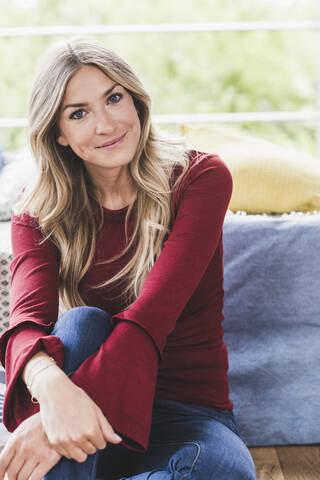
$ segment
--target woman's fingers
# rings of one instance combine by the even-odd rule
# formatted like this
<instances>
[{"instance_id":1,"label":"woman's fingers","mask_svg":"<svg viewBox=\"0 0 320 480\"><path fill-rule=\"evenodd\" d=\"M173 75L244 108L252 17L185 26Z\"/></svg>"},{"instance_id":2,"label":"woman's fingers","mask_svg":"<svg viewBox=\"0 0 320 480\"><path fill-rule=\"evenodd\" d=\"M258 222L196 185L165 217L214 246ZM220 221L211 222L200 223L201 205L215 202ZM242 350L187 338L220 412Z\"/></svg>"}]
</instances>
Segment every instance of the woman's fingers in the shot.
<instances>
[{"instance_id":1,"label":"woman's fingers","mask_svg":"<svg viewBox=\"0 0 320 480\"><path fill-rule=\"evenodd\" d=\"M82 449L89 455L96 453L97 449L93 443L88 439L84 445L83 445Z\"/></svg>"},{"instance_id":2,"label":"woman's fingers","mask_svg":"<svg viewBox=\"0 0 320 480\"><path fill-rule=\"evenodd\" d=\"M43 431L40 417L38 413L23 421L11 435L0 455L0 480L7 478L9 480L20 480L29 479L30 475L36 480L33 476L33 471L39 463L49 470L54 465L58 462L61 457L50 445Z\"/></svg>"},{"instance_id":3,"label":"woman's fingers","mask_svg":"<svg viewBox=\"0 0 320 480\"><path fill-rule=\"evenodd\" d=\"M30 441L30 436L27 432L26 424L32 425L31 429L42 423L39 417L40 413L36 414L31 418L27 419L21 427L9 439L0 456L0 480L4 479L5 472L8 472L8 476L9 480L16 480L28 478L32 475L32 480L41 479L49 471L50 457L54 458L51 463L53 467L59 459L58 455L64 456L69 459L74 459L79 462L84 462L89 454L93 454L99 449L104 449L108 441L112 443L119 443L123 440L116 434L99 407L95 403L93 417L95 417L94 428L92 425L83 432L81 429L71 436L67 435L65 438L57 437L50 443L52 448L43 459L43 455L39 455L39 447L36 452ZM46 446L41 443L49 440L40 432L36 434L36 430L32 430L30 434L35 437L38 446L41 444L40 450ZM32 452L27 451L32 446ZM32 459L33 463L29 463L29 459Z\"/></svg>"},{"instance_id":4,"label":"woman's fingers","mask_svg":"<svg viewBox=\"0 0 320 480\"><path fill-rule=\"evenodd\" d=\"M15 454L15 450L12 445L9 437L9 439L6 444L1 453L0 458L0 480L3 480L7 469Z\"/></svg>"},{"instance_id":5,"label":"woman's fingers","mask_svg":"<svg viewBox=\"0 0 320 480\"><path fill-rule=\"evenodd\" d=\"M0 479L5 478L11 480L28 479L35 468L37 464L37 462L32 454L28 452L28 448L22 447L19 451L19 455L13 443L11 445L9 439L1 454L6 455L6 448L7 450L7 454L6 459L11 459L7 464L3 473L1 470L1 474Z\"/></svg>"},{"instance_id":6,"label":"woman's fingers","mask_svg":"<svg viewBox=\"0 0 320 480\"><path fill-rule=\"evenodd\" d=\"M17 468L12 465L11 464L7 470L7 479L12 480L29 479L32 474L37 466L37 462L33 461L31 457L19 468Z\"/></svg>"},{"instance_id":7,"label":"woman's fingers","mask_svg":"<svg viewBox=\"0 0 320 480\"><path fill-rule=\"evenodd\" d=\"M123 440L116 434L98 406L88 395L85 391L76 386L67 377L56 380L59 387L59 392L53 389L48 397L43 394L40 400L40 412L42 423L50 444L59 454L69 458L71 457L80 462L84 461L87 455L93 454L99 449L105 449L107 440L113 443L119 443ZM76 403L77 409L72 408Z\"/></svg>"},{"instance_id":8,"label":"woman's fingers","mask_svg":"<svg viewBox=\"0 0 320 480\"><path fill-rule=\"evenodd\" d=\"M79 462L84 462L87 458L87 454L80 448L74 445L74 443L65 442L57 441L58 442L53 441L51 444L52 448L60 455L65 457L70 460L71 459L73 459Z\"/></svg>"},{"instance_id":9,"label":"woman's fingers","mask_svg":"<svg viewBox=\"0 0 320 480\"><path fill-rule=\"evenodd\" d=\"M95 430L87 432L87 441L89 441L96 449L102 449L106 448L107 443L104 437L104 434L101 425L101 420L102 422L101 416L106 420L99 407L97 407L96 410L96 426Z\"/></svg>"},{"instance_id":10,"label":"woman's fingers","mask_svg":"<svg viewBox=\"0 0 320 480\"><path fill-rule=\"evenodd\" d=\"M49 460L45 463L38 463L38 464L32 472L31 480L42 480L45 475L55 466L57 462L53 460ZM30 479L30 477L25 477L27 478Z\"/></svg>"},{"instance_id":11,"label":"woman's fingers","mask_svg":"<svg viewBox=\"0 0 320 480\"><path fill-rule=\"evenodd\" d=\"M103 435L102 431L100 427L99 418L97 412L95 420L95 424L91 426L93 428L87 429L85 433L83 432L80 437L80 432L78 438L74 437L70 439L75 445L83 450L88 454L93 454L99 449L104 449L106 446L106 442Z\"/></svg>"},{"instance_id":12,"label":"woman's fingers","mask_svg":"<svg viewBox=\"0 0 320 480\"><path fill-rule=\"evenodd\" d=\"M97 449L92 443L89 439L84 440L82 441L74 439L66 441L58 440L52 442L52 446L56 452L68 459L74 459L79 462L84 462L87 458L88 455L96 453Z\"/></svg>"},{"instance_id":13,"label":"woman's fingers","mask_svg":"<svg viewBox=\"0 0 320 480\"><path fill-rule=\"evenodd\" d=\"M25 462L25 459L23 455L17 455L17 449L14 442L13 443L12 437L10 437L1 453L1 474L0 479L5 478L5 473L7 473L7 478L10 480L15 480L19 472L22 468Z\"/></svg>"},{"instance_id":14,"label":"woman's fingers","mask_svg":"<svg viewBox=\"0 0 320 480\"><path fill-rule=\"evenodd\" d=\"M100 426L100 417L98 417L99 408L87 394L81 389L73 384L68 378L69 377L56 379L56 388L51 390L49 397L43 394L40 400L40 412L42 423L50 444L59 454L67 457L74 454L74 452L78 452L74 459L80 461L79 456L84 456L79 453L79 449L88 455L94 453L98 449L105 448L105 439ZM77 405L76 410L73 405Z\"/></svg>"},{"instance_id":15,"label":"woman's fingers","mask_svg":"<svg viewBox=\"0 0 320 480\"><path fill-rule=\"evenodd\" d=\"M80 448L78 448L72 445L68 449L68 456L67 458L76 460L78 462L82 463L86 461L88 455Z\"/></svg>"},{"instance_id":16,"label":"woman's fingers","mask_svg":"<svg viewBox=\"0 0 320 480\"><path fill-rule=\"evenodd\" d=\"M103 435L106 440L112 443L117 444L121 442L122 442L122 438L117 434L114 431L112 427L105 416L104 415L100 408L98 406L98 416L101 430Z\"/></svg>"},{"instance_id":17,"label":"woman's fingers","mask_svg":"<svg viewBox=\"0 0 320 480\"><path fill-rule=\"evenodd\" d=\"M43 478L57 463L58 458L56 452L52 451L41 461L37 461L32 463L30 462L25 464L19 473L17 480L25 480L23 479L29 480L31 477L31 480L42 480ZM15 477L8 476L8 480L10 480Z\"/></svg>"}]
</instances>

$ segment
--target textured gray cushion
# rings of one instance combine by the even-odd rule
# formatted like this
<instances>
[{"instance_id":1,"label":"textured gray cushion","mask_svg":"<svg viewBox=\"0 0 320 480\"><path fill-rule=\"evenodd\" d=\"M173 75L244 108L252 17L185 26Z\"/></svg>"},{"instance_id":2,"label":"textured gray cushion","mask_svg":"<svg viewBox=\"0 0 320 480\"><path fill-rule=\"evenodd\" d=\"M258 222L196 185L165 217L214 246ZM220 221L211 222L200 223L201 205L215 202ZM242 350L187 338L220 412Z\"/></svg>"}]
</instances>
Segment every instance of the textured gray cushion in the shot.
<instances>
[{"instance_id":1,"label":"textured gray cushion","mask_svg":"<svg viewBox=\"0 0 320 480\"><path fill-rule=\"evenodd\" d=\"M4 164L3 168L0 171L0 221L7 221L11 219L11 211L12 207L21 194L23 188L31 182L37 175L36 164L31 154L26 147L15 152L7 152L3 154Z\"/></svg>"},{"instance_id":2,"label":"textured gray cushion","mask_svg":"<svg viewBox=\"0 0 320 480\"><path fill-rule=\"evenodd\" d=\"M9 318L10 296L10 283L11 277L10 264L12 260L11 247L11 222L0 222L0 335L9 325Z\"/></svg>"},{"instance_id":3,"label":"textured gray cushion","mask_svg":"<svg viewBox=\"0 0 320 480\"><path fill-rule=\"evenodd\" d=\"M228 212L224 226L224 250L225 280L224 321L225 339L229 352L229 376L231 387L231 398L234 402L236 416L241 434L248 445L308 444L320 442L319 416L320 406L320 347L319 343L320 325L320 213L314 215L302 214L276 216L236 214Z\"/></svg>"},{"instance_id":4,"label":"textured gray cushion","mask_svg":"<svg viewBox=\"0 0 320 480\"><path fill-rule=\"evenodd\" d=\"M6 442L10 435L10 431L9 433L4 425L3 426L2 419L3 404L4 398L5 388L5 373L3 368L0 364L0 448L5 445Z\"/></svg>"}]
</instances>

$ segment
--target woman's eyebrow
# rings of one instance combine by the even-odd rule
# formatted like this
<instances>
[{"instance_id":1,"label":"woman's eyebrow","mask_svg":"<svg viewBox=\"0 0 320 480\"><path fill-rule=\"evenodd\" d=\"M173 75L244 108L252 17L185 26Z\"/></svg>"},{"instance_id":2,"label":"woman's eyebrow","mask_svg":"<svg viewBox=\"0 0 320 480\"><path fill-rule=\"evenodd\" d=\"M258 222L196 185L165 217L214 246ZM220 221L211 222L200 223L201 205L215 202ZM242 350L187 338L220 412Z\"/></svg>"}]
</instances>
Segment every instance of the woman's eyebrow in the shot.
<instances>
[{"instance_id":1,"label":"woman's eyebrow","mask_svg":"<svg viewBox=\"0 0 320 480\"><path fill-rule=\"evenodd\" d=\"M66 110L67 108L84 107L88 105L88 103L77 103L75 104L69 104L64 106L62 111ZM113 89L117 86L119 86L119 84L113 84L102 96L102 98L106 97L109 93L111 93Z\"/></svg>"}]
</instances>

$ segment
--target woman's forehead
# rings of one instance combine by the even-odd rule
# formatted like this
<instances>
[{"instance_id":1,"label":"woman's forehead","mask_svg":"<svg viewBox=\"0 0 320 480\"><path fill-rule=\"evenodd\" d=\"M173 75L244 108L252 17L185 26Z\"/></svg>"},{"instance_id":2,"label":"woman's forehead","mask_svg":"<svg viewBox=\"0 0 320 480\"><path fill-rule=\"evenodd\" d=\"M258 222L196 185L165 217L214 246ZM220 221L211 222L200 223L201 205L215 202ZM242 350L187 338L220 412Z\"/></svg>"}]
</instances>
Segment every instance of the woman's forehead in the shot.
<instances>
[{"instance_id":1,"label":"woman's forehead","mask_svg":"<svg viewBox=\"0 0 320 480\"><path fill-rule=\"evenodd\" d=\"M62 104L63 107L70 102L75 103L86 103L90 100L100 96L104 94L113 87L119 84L111 79L99 68L91 65L84 65L72 76L68 82L66 87Z\"/></svg>"},{"instance_id":2,"label":"woman's forehead","mask_svg":"<svg viewBox=\"0 0 320 480\"><path fill-rule=\"evenodd\" d=\"M69 80L66 87L66 93L72 91L76 91L83 88L85 86L93 84L110 85L115 82L108 77L101 69L93 65L83 65L75 72Z\"/></svg>"}]
</instances>

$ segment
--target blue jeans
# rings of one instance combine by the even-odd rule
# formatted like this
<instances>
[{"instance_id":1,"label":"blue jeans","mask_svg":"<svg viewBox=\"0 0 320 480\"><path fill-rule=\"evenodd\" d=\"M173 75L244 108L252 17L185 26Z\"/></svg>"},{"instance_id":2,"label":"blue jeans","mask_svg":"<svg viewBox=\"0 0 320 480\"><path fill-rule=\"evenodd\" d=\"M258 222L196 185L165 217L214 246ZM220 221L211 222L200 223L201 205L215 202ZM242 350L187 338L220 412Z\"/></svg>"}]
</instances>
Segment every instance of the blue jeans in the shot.
<instances>
[{"instance_id":1,"label":"blue jeans","mask_svg":"<svg viewBox=\"0 0 320 480\"><path fill-rule=\"evenodd\" d=\"M45 475L44 480L94 480L98 479L111 480L209 480L256 480L255 468L248 449L238 434L233 412L213 409L204 406L164 399L156 397L154 401L150 438L147 452L135 452L119 444L108 443L105 449L88 456L84 463L64 457ZM65 358L63 368L67 374L71 374L89 356L94 353L107 338L111 331L110 316L98 307L74 307L61 316L57 321L52 334L59 336L65 347Z\"/></svg>"}]
</instances>

